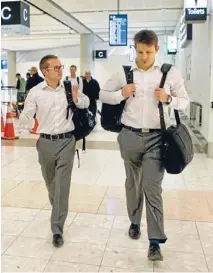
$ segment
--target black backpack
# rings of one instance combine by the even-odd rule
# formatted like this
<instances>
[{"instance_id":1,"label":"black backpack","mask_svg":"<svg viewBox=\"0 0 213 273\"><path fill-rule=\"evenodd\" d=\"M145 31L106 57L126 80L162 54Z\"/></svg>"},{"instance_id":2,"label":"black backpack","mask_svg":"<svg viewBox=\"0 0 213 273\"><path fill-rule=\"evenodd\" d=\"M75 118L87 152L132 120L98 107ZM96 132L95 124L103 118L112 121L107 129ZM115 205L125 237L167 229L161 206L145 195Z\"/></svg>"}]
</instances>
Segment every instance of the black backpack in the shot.
<instances>
[{"instance_id":1,"label":"black backpack","mask_svg":"<svg viewBox=\"0 0 213 273\"><path fill-rule=\"evenodd\" d=\"M71 82L67 80L64 83L65 90L68 103L67 110L67 114L66 118L68 119L69 115L69 110L71 109L73 113L73 117L72 119L75 127L74 131L74 135L76 140L77 141L89 135L94 128L96 124L96 121L94 115L87 109L81 109L77 108L72 98L72 94L71 90L72 90Z\"/></svg>"},{"instance_id":2,"label":"black backpack","mask_svg":"<svg viewBox=\"0 0 213 273\"><path fill-rule=\"evenodd\" d=\"M115 132L119 133L121 131L122 127L121 119L124 108L125 106L126 100L125 98L122 102L116 105L112 105L104 103L102 104L101 115L101 125L103 128L104 129L108 131ZM133 83L133 70L131 70L131 66L123 66L124 71L125 73L127 84L129 84Z\"/></svg>"},{"instance_id":3,"label":"black backpack","mask_svg":"<svg viewBox=\"0 0 213 273\"><path fill-rule=\"evenodd\" d=\"M161 102L158 103L160 119L163 142L162 156L163 160L167 173L173 174L177 174L181 173L184 169L192 160L194 156L193 143L189 132L186 126L181 123L179 115L178 110L174 110L177 126L171 126L166 129L165 121L164 116L163 106ZM168 64L164 64L161 69L163 74L160 85L160 88L163 88L168 73L172 65Z\"/></svg>"}]
</instances>

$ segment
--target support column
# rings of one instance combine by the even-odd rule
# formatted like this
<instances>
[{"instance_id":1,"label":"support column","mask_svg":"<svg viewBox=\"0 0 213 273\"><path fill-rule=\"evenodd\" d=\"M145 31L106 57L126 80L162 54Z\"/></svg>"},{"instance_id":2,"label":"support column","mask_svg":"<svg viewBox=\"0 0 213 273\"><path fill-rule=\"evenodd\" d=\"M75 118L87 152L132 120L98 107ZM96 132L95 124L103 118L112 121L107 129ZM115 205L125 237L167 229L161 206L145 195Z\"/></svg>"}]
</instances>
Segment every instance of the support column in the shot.
<instances>
[{"instance_id":1,"label":"support column","mask_svg":"<svg viewBox=\"0 0 213 273\"><path fill-rule=\"evenodd\" d=\"M11 86L15 86L16 84L16 52L14 51L8 51L8 85Z\"/></svg>"},{"instance_id":2,"label":"support column","mask_svg":"<svg viewBox=\"0 0 213 273\"><path fill-rule=\"evenodd\" d=\"M86 70L92 71L91 72L92 76L94 76L94 63L93 59L94 41L94 35L92 34L81 34L80 37L80 71L81 75L84 75Z\"/></svg>"}]
</instances>

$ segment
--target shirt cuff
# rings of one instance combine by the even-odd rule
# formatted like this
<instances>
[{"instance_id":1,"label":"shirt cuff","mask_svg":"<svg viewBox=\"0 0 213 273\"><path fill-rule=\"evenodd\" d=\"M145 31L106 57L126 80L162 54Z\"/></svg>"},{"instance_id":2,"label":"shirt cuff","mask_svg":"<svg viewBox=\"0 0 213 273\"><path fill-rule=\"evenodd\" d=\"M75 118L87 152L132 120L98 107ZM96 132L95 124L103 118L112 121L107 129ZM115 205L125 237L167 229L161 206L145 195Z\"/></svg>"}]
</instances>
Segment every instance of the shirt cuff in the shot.
<instances>
[{"instance_id":1,"label":"shirt cuff","mask_svg":"<svg viewBox=\"0 0 213 273\"><path fill-rule=\"evenodd\" d=\"M76 102L75 104L77 108L82 109L90 107L89 106L89 98L87 97L80 97L79 95L78 100L77 104Z\"/></svg>"}]
</instances>

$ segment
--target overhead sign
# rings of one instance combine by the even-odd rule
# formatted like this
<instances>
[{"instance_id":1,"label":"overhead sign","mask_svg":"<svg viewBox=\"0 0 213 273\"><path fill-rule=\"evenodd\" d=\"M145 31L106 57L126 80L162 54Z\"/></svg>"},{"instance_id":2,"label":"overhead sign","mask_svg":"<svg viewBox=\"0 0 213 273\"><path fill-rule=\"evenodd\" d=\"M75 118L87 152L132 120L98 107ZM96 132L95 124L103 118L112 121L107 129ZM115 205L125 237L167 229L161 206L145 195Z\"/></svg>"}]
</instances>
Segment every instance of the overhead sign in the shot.
<instances>
[{"instance_id":1,"label":"overhead sign","mask_svg":"<svg viewBox=\"0 0 213 273\"><path fill-rule=\"evenodd\" d=\"M112 46L127 46L127 29L128 23L127 14L117 14L113 15L109 15L109 45Z\"/></svg>"},{"instance_id":2,"label":"overhead sign","mask_svg":"<svg viewBox=\"0 0 213 273\"><path fill-rule=\"evenodd\" d=\"M174 56L177 52L177 36L168 36L167 39L167 53L169 54L173 54Z\"/></svg>"},{"instance_id":3,"label":"overhead sign","mask_svg":"<svg viewBox=\"0 0 213 273\"><path fill-rule=\"evenodd\" d=\"M185 0L185 5L184 3L185 11L185 20L188 24L190 22L192 23L196 23L205 22L207 18L207 0Z\"/></svg>"},{"instance_id":4,"label":"overhead sign","mask_svg":"<svg viewBox=\"0 0 213 273\"><path fill-rule=\"evenodd\" d=\"M107 50L96 50L94 53L94 57L97 59L107 59Z\"/></svg>"},{"instance_id":5,"label":"overhead sign","mask_svg":"<svg viewBox=\"0 0 213 273\"><path fill-rule=\"evenodd\" d=\"M2 35L15 35L26 34L30 34L30 9L28 4L22 1L9 1L5 2L1 2L1 31Z\"/></svg>"}]
</instances>

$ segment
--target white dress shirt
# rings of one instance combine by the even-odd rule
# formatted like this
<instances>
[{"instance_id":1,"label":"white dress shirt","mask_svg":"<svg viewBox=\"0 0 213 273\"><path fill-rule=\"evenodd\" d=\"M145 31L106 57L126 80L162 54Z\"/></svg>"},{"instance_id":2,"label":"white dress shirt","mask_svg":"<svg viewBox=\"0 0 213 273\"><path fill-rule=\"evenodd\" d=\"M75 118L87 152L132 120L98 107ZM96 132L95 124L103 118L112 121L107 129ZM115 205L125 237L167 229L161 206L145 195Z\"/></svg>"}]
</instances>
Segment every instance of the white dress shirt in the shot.
<instances>
[{"instance_id":1,"label":"white dress shirt","mask_svg":"<svg viewBox=\"0 0 213 273\"><path fill-rule=\"evenodd\" d=\"M78 76L79 80L79 85L78 82L77 77L73 78L72 77L68 77L68 80L70 80L72 85L73 87L73 85L78 86L79 86L79 91L82 92L83 92L83 82L80 76L79 78Z\"/></svg>"},{"instance_id":2,"label":"white dress shirt","mask_svg":"<svg viewBox=\"0 0 213 273\"><path fill-rule=\"evenodd\" d=\"M20 116L20 124L25 127L31 128L33 117L35 113L38 120L39 125L38 129L38 133L42 133L54 135L69 132L74 130L74 125L72 119L73 114L71 110L70 110L68 119L66 119L67 109L68 104L65 92L65 89L62 83L55 89L50 88L45 81L39 84L30 90L25 102L24 109ZM76 106L81 109L89 107L89 98L81 92L79 92L78 99Z\"/></svg>"},{"instance_id":3,"label":"white dress shirt","mask_svg":"<svg viewBox=\"0 0 213 273\"><path fill-rule=\"evenodd\" d=\"M160 123L158 101L154 94L155 89L159 87L162 76L161 68L162 64L155 63L149 70L145 71L138 68L136 64L132 67L133 71L134 83L136 87L136 92L135 97L131 96L126 102L121 121L124 125L135 128L160 129ZM173 66L168 73L164 88L166 93L172 97L172 101L170 105L164 105L164 115L167 128L170 124L170 120L168 110L169 107L176 109L184 109L187 107L189 100L187 93L184 86L184 82L179 71ZM119 104L124 98L122 95L122 89L126 82L125 74L122 66L120 71L112 76L105 84L100 93L100 100L104 103L113 104L111 105Z\"/></svg>"}]
</instances>

